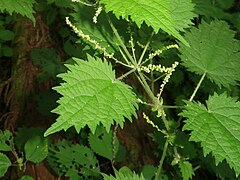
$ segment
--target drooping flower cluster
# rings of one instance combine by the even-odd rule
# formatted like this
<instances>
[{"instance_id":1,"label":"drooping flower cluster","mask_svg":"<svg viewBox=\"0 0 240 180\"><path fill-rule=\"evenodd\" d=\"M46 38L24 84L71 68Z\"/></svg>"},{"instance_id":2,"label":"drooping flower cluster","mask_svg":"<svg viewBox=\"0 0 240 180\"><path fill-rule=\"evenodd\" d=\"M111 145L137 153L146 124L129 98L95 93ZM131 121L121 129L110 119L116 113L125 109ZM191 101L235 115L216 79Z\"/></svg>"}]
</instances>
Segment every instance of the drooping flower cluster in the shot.
<instances>
[{"instance_id":1,"label":"drooping flower cluster","mask_svg":"<svg viewBox=\"0 0 240 180\"><path fill-rule=\"evenodd\" d=\"M73 25L69 19L69 17L66 17L66 21L67 25L68 25L73 29L74 33L75 33L80 37L86 40L91 43L95 46L95 49L97 49L103 52L105 57L109 58L113 58L114 53L113 55L113 53L109 54L106 49L106 48L100 46L100 43L93 39L88 35L84 34L82 30Z\"/></svg>"},{"instance_id":2,"label":"drooping flower cluster","mask_svg":"<svg viewBox=\"0 0 240 180\"><path fill-rule=\"evenodd\" d=\"M161 85L160 86L160 90L159 94L157 94L158 99L159 99L167 82L168 82L172 74L175 70L175 69L179 63L179 62L176 61L176 62L171 65L173 66L169 68L167 74L164 79Z\"/></svg>"}]
</instances>

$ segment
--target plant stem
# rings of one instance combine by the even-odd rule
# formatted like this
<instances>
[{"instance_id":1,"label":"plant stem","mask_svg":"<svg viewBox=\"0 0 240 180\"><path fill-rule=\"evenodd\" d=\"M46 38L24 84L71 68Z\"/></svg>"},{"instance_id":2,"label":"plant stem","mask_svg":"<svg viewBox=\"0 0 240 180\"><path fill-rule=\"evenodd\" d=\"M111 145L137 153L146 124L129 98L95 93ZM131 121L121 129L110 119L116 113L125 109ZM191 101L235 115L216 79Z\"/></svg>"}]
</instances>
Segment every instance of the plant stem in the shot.
<instances>
[{"instance_id":1,"label":"plant stem","mask_svg":"<svg viewBox=\"0 0 240 180\"><path fill-rule=\"evenodd\" d=\"M130 63L125 55L120 47L118 47L119 49L119 51L124 59L127 63L129 66L130 64Z\"/></svg>"},{"instance_id":2,"label":"plant stem","mask_svg":"<svg viewBox=\"0 0 240 180\"><path fill-rule=\"evenodd\" d=\"M197 92L200 87L200 86L203 81L205 77L207 72L205 71L198 83L194 91L189 100L191 102L195 96Z\"/></svg>"},{"instance_id":3,"label":"plant stem","mask_svg":"<svg viewBox=\"0 0 240 180\"><path fill-rule=\"evenodd\" d=\"M117 31L110 19L109 16L107 16L109 24L110 24L110 26L112 29L120 45L123 49L123 50L126 54L128 58L131 62L133 65L137 66L137 63L136 63L131 55L127 49L125 45Z\"/></svg>"},{"instance_id":4,"label":"plant stem","mask_svg":"<svg viewBox=\"0 0 240 180\"><path fill-rule=\"evenodd\" d=\"M143 75L140 71L138 73L140 78L142 82L142 84L147 93L157 108L160 108L158 107L159 103L157 99L152 92L150 88Z\"/></svg>"},{"instance_id":5,"label":"plant stem","mask_svg":"<svg viewBox=\"0 0 240 180\"><path fill-rule=\"evenodd\" d=\"M154 93L154 85L155 81L154 80L154 75L152 70L150 75L151 79L151 88L153 95ZM152 58L150 61L150 64L152 64Z\"/></svg>"},{"instance_id":6,"label":"plant stem","mask_svg":"<svg viewBox=\"0 0 240 180\"><path fill-rule=\"evenodd\" d=\"M173 109L184 108L184 106L175 106L167 105L163 105L162 104L163 108L168 109Z\"/></svg>"},{"instance_id":7,"label":"plant stem","mask_svg":"<svg viewBox=\"0 0 240 180\"><path fill-rule=\"evenodd\" d=\"M147 43L144 48L142 53L139 59L138 64L141 64L142 61L148 47L151 41L152 37L154 33L153 31Z\"/></svg>"},{"instance_id":8,"label":"plant stem","mask_svg":"<svg viewBox=\"0 0 240 180\"><path fill-rule=\"evenodd\" d=\"M194 91L191 96L189 100L191 102L195 96L197 92L200 87L200 86L202 83L207 73L206 71L205 71L198 83L195 89L194 90ZM175 128L179 128L177 127L179 126L182 119L182 117L180 117L177 122L179 125Z\"/></svg>"},{"instance_id":9,"label":"plant stem","mask_svg":"<svg viewBox=\"0 0 240 180\"><path fill-rule=\"evenodd\" d=\"M130 74L136 71L136 68L134 68L132 69L126 73L121 76L117 78L117 80L121 80Z\"/></svg>"},{"instance_id":10,"label":"plant stem","mask_svg":"<svg viewBox=\"0 0 240 180\"><path fill-rule=\"evenodd\" d=\"M169 142L168 144L168 138L165 143L162 155L161 159L159 163L158 169L155 177L154 180L158 180L160 175L161 175L161 172L164 160L166 156L167 148L168 150L168 146Z\"/></svg>"},{"instance_id":11,"label":"plant stem","mask_svg":"<svg viewBox=\"0 0 240 180\"><path fill-rule=\"evenodd\" d=\"M133 68L131 66L124 63L115 59L114 60L115 62L120 64L126 67L131 68Z\"/></svg>"}]
</instances>

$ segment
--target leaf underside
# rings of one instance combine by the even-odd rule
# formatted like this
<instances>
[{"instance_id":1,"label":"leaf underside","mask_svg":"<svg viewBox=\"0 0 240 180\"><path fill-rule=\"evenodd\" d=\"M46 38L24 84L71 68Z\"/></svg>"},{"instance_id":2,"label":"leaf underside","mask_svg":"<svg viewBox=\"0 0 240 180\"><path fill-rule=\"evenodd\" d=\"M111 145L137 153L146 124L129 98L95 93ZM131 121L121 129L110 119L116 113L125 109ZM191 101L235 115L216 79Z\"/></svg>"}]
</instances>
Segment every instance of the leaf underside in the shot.
<instances>
[{"instance_id":1,"label":"leaf underside","mask_svg":"<svg viewBox=\"0 0 240 180\"><path fill-rule=\"evenodd\" d=\"M35 19L33 15L34 11L33 9L33 5L35 2L35 0L1 0L0 3L0 12L4 12L5 10L9 13L12 14L14 12L18 13L29 18L30 19L35 23Z\"/></svg>"},{"instance_id":2,"label":"leaf underside","mask_svg":"<svg viewBox=\"0 0 240 180\"><path fill-rule=\"evenodd\" d=\"M171 35L172 35L183 43L188 45L184 38L180 35L179 31L183 31L184 28L188 28L191 23L191 19L196 15L192 12L194 8L194 4L189 0L124 0L126 1L118 0L101 0L100 3L104 4L107 12L113 11L114 14L119 18L121 17L128 20L130 16L133 21L140 27L143 22L145 21L147 25L152 27L156 33L161 29Z\"/></svg>"},{"instance_id":3,"label":"leaf underside","mask_svg":"<svg viewBox=\"0 0 240 180\"><path fill-rule=\"evenodd\" d=\"M180 114L187 119L183 128L185 130L192 130L190 140L198 142L201 142L205 156L210 153L215 157L217 164L225 159L230 166L230 167L234 169L238 176L240 173L240 166L239 162L240 156L240 102L237 102L232 98L229 97L225 94L218 95L216 94L209 97L209 99L206 103L207 107L200 103L187 102L186 110L185 110Z\"/></svg>"},{"instance_id":4,"label":"leaf underside","mask_svg":"<svg viewBox=\"0 0 240 180\"><path fill-rule=\"evenodd\" d=\"M234 40L234 31L230 30L229 26L226 22L222 21L215 20L208 24L204 22L198 28L192 28L191 32L187 32L185 35L185 39L190 43L190 47L186 47L184 44L180 45L180 49L181 57L183 64L189 71L194 72L200 75L204 74L206 72L208 78L215 82L217 85L227 87L231 85L236 85L240 78L240 57L239 59L240 54L239 41Z\"/></svg>"},{"instance_id":5,"label":"leaf underside","mask_svg":"<svg viewBox=\"0 0 240 180\"><path fill-rule=\"evenodd\" d=\"M54 88L54 89L63 96L58 102L59 106L51 112L56 113L60 115L55 123L45 132L45 136L62 130L66 130L71 127L74 126L77 132L87 125L91 130L94 133L97 126L101 123L109 133L110 128L114 121L122 127L125 120L124 117L130 120L132 114L136 116L135 110L138 106L135 94L131 91L130 87L122 82L115 79L115 73L112 69L111 65L105 61L104 62L100 59L96 60L90 56L88 56L88 61L85 61L75 58L77 64L73 65L67 65L69 72L59 75L65 82L61 84L61 86Z\"/></svg>"}]
</instances>

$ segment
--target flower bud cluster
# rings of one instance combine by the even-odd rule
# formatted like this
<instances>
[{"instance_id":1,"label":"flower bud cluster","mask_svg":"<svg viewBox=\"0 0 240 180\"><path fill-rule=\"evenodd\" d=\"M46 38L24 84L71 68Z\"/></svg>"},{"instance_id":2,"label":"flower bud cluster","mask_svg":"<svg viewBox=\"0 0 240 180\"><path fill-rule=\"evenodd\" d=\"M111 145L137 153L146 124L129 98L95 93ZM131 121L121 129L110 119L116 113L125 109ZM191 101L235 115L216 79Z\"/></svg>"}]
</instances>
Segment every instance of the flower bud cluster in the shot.
<instances>
[{"instance_id":1,"label":"flower bud cluster","mask_svg":"<svg viewBox=\"0 0 240 180\"><path fill-rule=\"evenodd\" d=\"M155 52L149 54L149 55L148 59L152 59L156 56L162 54L164 51L174 48L178 49L180 47L176 44L172 44L174 45L169 45L164 47L164 48L156 50Z\"/></svg>"},{"instance_id":2,"label":"flower bud cluster","mask_svg":"<svg viewBox=\"0 0 240 180\"><path fill-rule=\"evenodd\" d=\"M161 95L166 84L169 80L172 74L175 70L175 69L179 63L179 62L176 61L176 62L171 65L173 66L169 68L167 74L164 79L161 85L160 86L160 91L158 95L157 93L157 97L160 98Z\"/></svg>"},{"instance_id":3,"label":"flower bud cluster","mask_svg":"<svg viewBox=\"0 0 240 180\"><path fill-rule=\"evenodd\" d=\"M161 132L161 131L158 127L158 126L154 124L144 112L143 113L143 117L146 121L148 123L152 125L153 127L157 129L157 131Z\"/></svg>"},{"instance_id":4,"label":"flower bud cluster","mask_svg":"<svg viewBox=\"0 0 240 180\"><path fill-rule=\"evenodd\" d=\"M102 6L99 6L93 18L93 22L96 23L97 23L97 19L103 9Z\"/></svg>"},{"instance_id":5,"label":"flower bud cluster","mask_svg":"<svg viewBox=\"0 0 240 180\"><path fill-rule=\"evenodd\" d=\"M67 25L69 25L77 35L78 36L86 40L95 46L95 49L97 49L103 52L105 57L109 58L113 58L113 54L114 56L113 52L112 54L109 54L106 50L106 48L100 46L99 42L98 42L90 37L89 35L84 34L82 30L73 25L69 19L69 17L66 17L66 21Z\"/></svg>"}]
</instances>

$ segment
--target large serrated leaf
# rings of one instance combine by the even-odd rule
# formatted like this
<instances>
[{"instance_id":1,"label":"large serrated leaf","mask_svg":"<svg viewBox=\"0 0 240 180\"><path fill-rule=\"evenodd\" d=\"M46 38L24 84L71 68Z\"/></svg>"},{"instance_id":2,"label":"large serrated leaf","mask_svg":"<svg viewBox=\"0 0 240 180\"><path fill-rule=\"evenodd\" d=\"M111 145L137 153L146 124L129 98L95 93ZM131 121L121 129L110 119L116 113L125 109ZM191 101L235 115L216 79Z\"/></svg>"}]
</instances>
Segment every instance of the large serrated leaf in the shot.
<instances>
[{"instance_id":1,"label":"large serrated leaf","mask_svg":"<svg viewBox=\"0 0 240 180\"><path fill-rule=\"evenodd\" d=\"M186 110L181 113L182 116L187 118L186 123L183 128L185 130L192 130L190 140L198 142L201 142L205 156L206 155L211 152L215 159L217 164L225 159L230 166L230 167L234 169L238 176L240 173L240 162L239 164L240 156L240 102L236 102L233 98L228 97L224 94L219 95L215 94L214 96L210 96L208 101L206 101L207 107L200 103L187 102Z\"/></svg>"},{"instance_id":2,"label":"large serrated leaf","mask_svg":"<svg viewBox=\"0 0 240 180\"><path fill-rule=\"evenodd\" d=\"M55 88L59 93L63 95L58 102L60 105L52 111L60 115L55 123L45 132L45 136L62 130L66 130L71 127L74 126L78 133L86 124L91 130L94 133L97 126L101 123L107 129L108 133L111 125L116 121L122 127L125 120L124 116L130 120L133 113L136 117L135 109L138 107L135 95L131 90L129 86L120 81L115 79L115 73L112 69L112 66L107 62L100 59L96 60L90 56L88 56L88 61L85 61L75 58L77 64L73 65L67 65L69 71L59 76L66 82Z\"/></svg>"},{"instance_id":3,"label":"large serrated leaf","mask_svg":"<svg viewBox=\"0 0 240 180\"><path fill-rule=\"evenodd\" d=\"M14 12L18 13L29 18L30 19L35 23L35 19L33 15L34 11L33 9L33 5L35 2L35 0L1 0L0 3L0 12L3 12L5 9L8 13L12 14Z\"/></svg>"},{"instance_id":4,"label":"large serrated leaf","mask_svg":"<svg viewBox=\"0 0 240 180\"><path fill-rule=\"evenodd\" d=\"M126 1L118 0L101 0L100 2L105 5L106 11L112 11L117 17L121 17L125 19L129 19L129 15L133 21L140 27L143 22L145 21L147 25L153 27L154 31L157 32L161 29L171 35L172 35L183 43L187 45L188 44L185 40L180 34L179 31L183 31L183 29L189 27L191 23L191 19L195 16L193 12L194 4L192 4L191 0L124 0Z\"/></svg>"},{"instance_id":5,"label":"large serrated leaf","mask_svg":"<svg viewBox=\"0 0 240 180\"><path fill-rule=\"evenodd\" d=\"M216 19L216 18L219 19L223 18L226 13L222 9L217 6L217 3L216 3L211 0L200 0L202 1L197 0L194 0L192 1L196 4L195 9L196 14L203 15L207 17L207 18L211 18L209 17Z\"/></svg>"},{"instance_id":6,"label":"large serrated leaf","mask_svg":"<svg viewBox=\"0 0 240 180\"><path fill-rule=\"evenodd\" d=\"M1 153L0 154L0 177L3 177L4 175L7 171L7 170L11 164L11 162L7 156L5 154Z\"/></svg>"},{"instance_id":7,"label":"large serrated leaf","mask_svg":"<svg viewBox=\"0 0 240 180\"><path fill-rule=\"evenodd\" d=\"M50 147L48 161L50 164L58 174L59 175L64 175L68 176L72 179L83 179L84 176L85 178L86 179L92 179L100 174L100 170L98 164L98 162L93 152L89 148L82 145L77 144L75 145L71 144L67 141L63 140L56 143Z\"/></svg>"},{"instance_id":8,"label":"large serrated leaf","mask_svg":"<svg viewBox=\"0 0 240 180\"><path fill-rule=\"evenodd\" d=\"M225 22L216 20L208 24L204 22L200 25L198 29L194 28L189 32L185 34L185 38L189 43L191 47L186 47L185 45L181 45L180 48L181 57L184 66L188 68L189 71L194 72L200 75L204 74L206 72L208 78L214 81L217 85L221 85L227 87L230 85L235 85L236 81L240 81L240 58L239 60L240 53L239 42L234 39L234 31L230 30L229 25Z\"/></svg>"},{"instance_id":9,"label":"large serrated leaf","mask_svg":"<svg viewBox=\"0 0 240 180\"><path fill-rule=\"evenodd\" d=\"M132 172L129 168L124 166L125 167L123 167L118 171L114 169L115 175L117 177L115 177L111 175L109 176L105 174L102 174L104 178L104 180L145 180L145 179L142 174L140 176L134 172Z\"/></svg>"}]
</instances>

